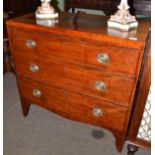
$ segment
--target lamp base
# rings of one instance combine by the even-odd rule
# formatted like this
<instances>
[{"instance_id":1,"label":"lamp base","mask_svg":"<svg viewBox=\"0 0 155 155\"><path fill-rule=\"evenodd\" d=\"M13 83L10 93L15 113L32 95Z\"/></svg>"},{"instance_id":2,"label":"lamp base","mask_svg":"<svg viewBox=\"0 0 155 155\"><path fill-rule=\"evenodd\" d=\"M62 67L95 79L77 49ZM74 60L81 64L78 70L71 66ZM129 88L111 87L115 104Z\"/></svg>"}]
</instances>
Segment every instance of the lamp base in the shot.
<instances>
[{"instance_id":1,"label":"lamp base","mask_svg":"<svg viewBox=\"0 0 155 155\"><path fill-rule=\"evenodd\" d=\"M36 11L35 15L37 19L57 19L58 17L58 13L57 12L49 13L41 13L38 11Z\"/></svg>"},{"instance_id":2,"label":"lamp base","mask_svg":"<svg viewBox=\"0 0 155 155\"><path fill-rule=\"evenodd\" d=\"M118 29L124 31L129 31L131 29L137 28L138 24L138 22L137 21L133 22L130 22L126 24L122 24L122 23L110 20L108 22L108 27L111 28Z\"/></svg>"},{"instance_id":3,"label":"lamp base","mask_svg":"<svg viewBox=\"0 0 155 155\"><path fill-rule=\"evenodd\" d=\"M58 19L37 19L36 22L37 24L42 26L53 27L57 24L58 24L59 20L58 22Z\"/></svg>"},{"instance_id":4,"label":"lamp base","mask_svg":"<svg viewBox=\"0 0 155 155\"><path fill-rule=\"evenodd\" d=\"M115 15L112 15L108 21L108 26L109 28L113 28L118 29L124 31L130 31L128 30L136 28L138 27L138 23L135 18L135 16L130 15L129 11L127 10L121 9L123 10L118 10Z\"/></svg>"},{"instance_id":5,"label":"lamp base","mask_svg":"<svg viewBox=\"0 0 155 155\"><path fill-rule=\"evenodd\" d=\"M112 28L108 28L108 31L107 31L109 35L112 35L113 36L125 38L131 40L137 40L137 37L135 37L137 32L137 30L135 29L133 29L129 31L122 31L118 29Z\"/></svg>"}]
</instances>

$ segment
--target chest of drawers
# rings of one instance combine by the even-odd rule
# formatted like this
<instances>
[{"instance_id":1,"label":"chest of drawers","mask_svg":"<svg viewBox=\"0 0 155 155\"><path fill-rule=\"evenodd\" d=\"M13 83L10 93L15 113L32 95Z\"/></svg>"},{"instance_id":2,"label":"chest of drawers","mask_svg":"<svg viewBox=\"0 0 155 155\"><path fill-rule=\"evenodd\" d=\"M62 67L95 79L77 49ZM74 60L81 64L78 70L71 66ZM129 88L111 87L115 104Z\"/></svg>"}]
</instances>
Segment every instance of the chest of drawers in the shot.
<instances>
[{"instance_id":1,"label":"chest of drawers","mask_svg":"<svg viewBox=\"0 0 155 155\"><path fill-rule=\"evenodd\" d=\"M7 22L7 27L12 54L15 67L21 103L24 116L27 116L31 104L35 104L65 117L73 120L106 128L112 132L116 139L116 145L119 152L122 149L126 136L137 85L144 53L145 42L150 25L150 20L140 20L139 27L136 31L124 35L124 32L115 33L108 30L106 26L107 18L93 15L80 15L61 13L59 16L59 23L52 27L48 27L36 24L35 16L31 14L11 20Z\"/></svg>"}]
</instances>

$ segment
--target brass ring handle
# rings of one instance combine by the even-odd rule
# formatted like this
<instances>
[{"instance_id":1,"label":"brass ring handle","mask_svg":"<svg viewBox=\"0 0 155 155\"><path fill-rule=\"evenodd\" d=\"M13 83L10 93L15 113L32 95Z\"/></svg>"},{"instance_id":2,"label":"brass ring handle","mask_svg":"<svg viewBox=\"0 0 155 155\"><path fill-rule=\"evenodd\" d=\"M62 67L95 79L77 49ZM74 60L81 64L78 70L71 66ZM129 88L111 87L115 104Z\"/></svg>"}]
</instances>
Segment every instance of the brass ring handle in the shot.
<instances>
[{"instance_id":1,"label":"brass ring handle","mask_svg":"<svg viewBox=\"0 0 155 155\"><path fill-rule=\"evenodd\" d=\"M33 89L32 93L33 95L33 96L37 97L41 97L42 96L42 92L41 91L37 89Z\"/></svg>"},{"instance_id":2,"label":"brass ring handle","mask_svg":"<svg viewBox=\"0 0 155 155\"><path fill-rule=\"evenodd\" d=\"M92 112L94 116L99 117L103 116L103 114L104 114L102 110L98 108L93 108Z\"/></svg>"},{"instance_id":3,"label":"brass ring handle","mask_svg":"<svg viewBox=\"0 0 155 155\"><path fill-rule=\"evenodd\" d=\"M26 46L29 48L35 48L37 46L36 42L30 39L26 40Z\"/></svg>"},{"instance_id":4,"label":"brass ring handle","mask_svg":"<svg viewBox=\"0 0 155 155\"><path fill-rule=\"evenodd\" d=\"M95 89L99 91L104 91L106 88L106 84L104 82L100 81L96 81L95 84Z\"/></svg>"},{"instance_id":5,"label":"brass ring handle","mask_svg":"<svg viewBox=\"0 0 155 155\"><path fill-rule=\"evenodd\" d=\"M97 61L100 63L105 64L109 63L110 59L108 54L104 53L100 53L98 54L97 55Z\"/></svg>"},{"instance_id":6,"label":"brass ring handle","mask_svg":"<svg viewBox=\"0 0 155 155\"><path fill-rule=\"evenodd\" d=\"M33 72L34 73L39 71L39 66L35 64L30 64L29 68L31 72Z\"/></svg>"}]
</instances>

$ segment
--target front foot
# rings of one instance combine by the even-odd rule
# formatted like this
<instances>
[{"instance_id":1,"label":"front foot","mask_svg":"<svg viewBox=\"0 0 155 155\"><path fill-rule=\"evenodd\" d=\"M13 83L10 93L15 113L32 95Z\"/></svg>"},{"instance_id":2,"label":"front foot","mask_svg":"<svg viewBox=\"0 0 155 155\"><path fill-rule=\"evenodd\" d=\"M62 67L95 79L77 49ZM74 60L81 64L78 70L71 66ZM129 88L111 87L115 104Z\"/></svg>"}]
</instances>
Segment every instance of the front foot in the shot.
<instances>
[{"instance_id":1,"label":"front foot","mask_svg":"<svg viewBox=\"0 0 155 155\"><path fill-rule=\"evenodd\" d=\"M22 112L24 117L26 117L28 115L30 106L31 104L26 100L22 98L21 100Z\"/></svg>"}]
</instances>

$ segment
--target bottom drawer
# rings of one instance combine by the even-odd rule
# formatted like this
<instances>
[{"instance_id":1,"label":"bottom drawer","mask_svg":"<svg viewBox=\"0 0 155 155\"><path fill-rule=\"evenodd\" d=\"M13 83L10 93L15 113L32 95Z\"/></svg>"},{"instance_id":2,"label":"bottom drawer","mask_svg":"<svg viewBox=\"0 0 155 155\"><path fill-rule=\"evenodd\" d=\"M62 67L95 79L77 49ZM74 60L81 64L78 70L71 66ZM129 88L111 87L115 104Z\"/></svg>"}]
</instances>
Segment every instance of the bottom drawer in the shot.
<instances>
[{"instance_id":1,"label":"bottom drawer","mask_svg":"<svg viewBox=\"0 0 155 155\"><path fill-rule=\"evenodd\" d=\"M35 81L25 77L19 76L17 76L18 84L20 92L20 96L27 99L30 102L39 105L60 115L70 119L85 123L100 126L109 129L117 130L118 131L122 131L124 127L124 125L127 109L122 107L121 107L108 103L102 101L91 97L71 92L67 90L49 86L44 84L40 82Z\"/></svg>"}]
</instances>

